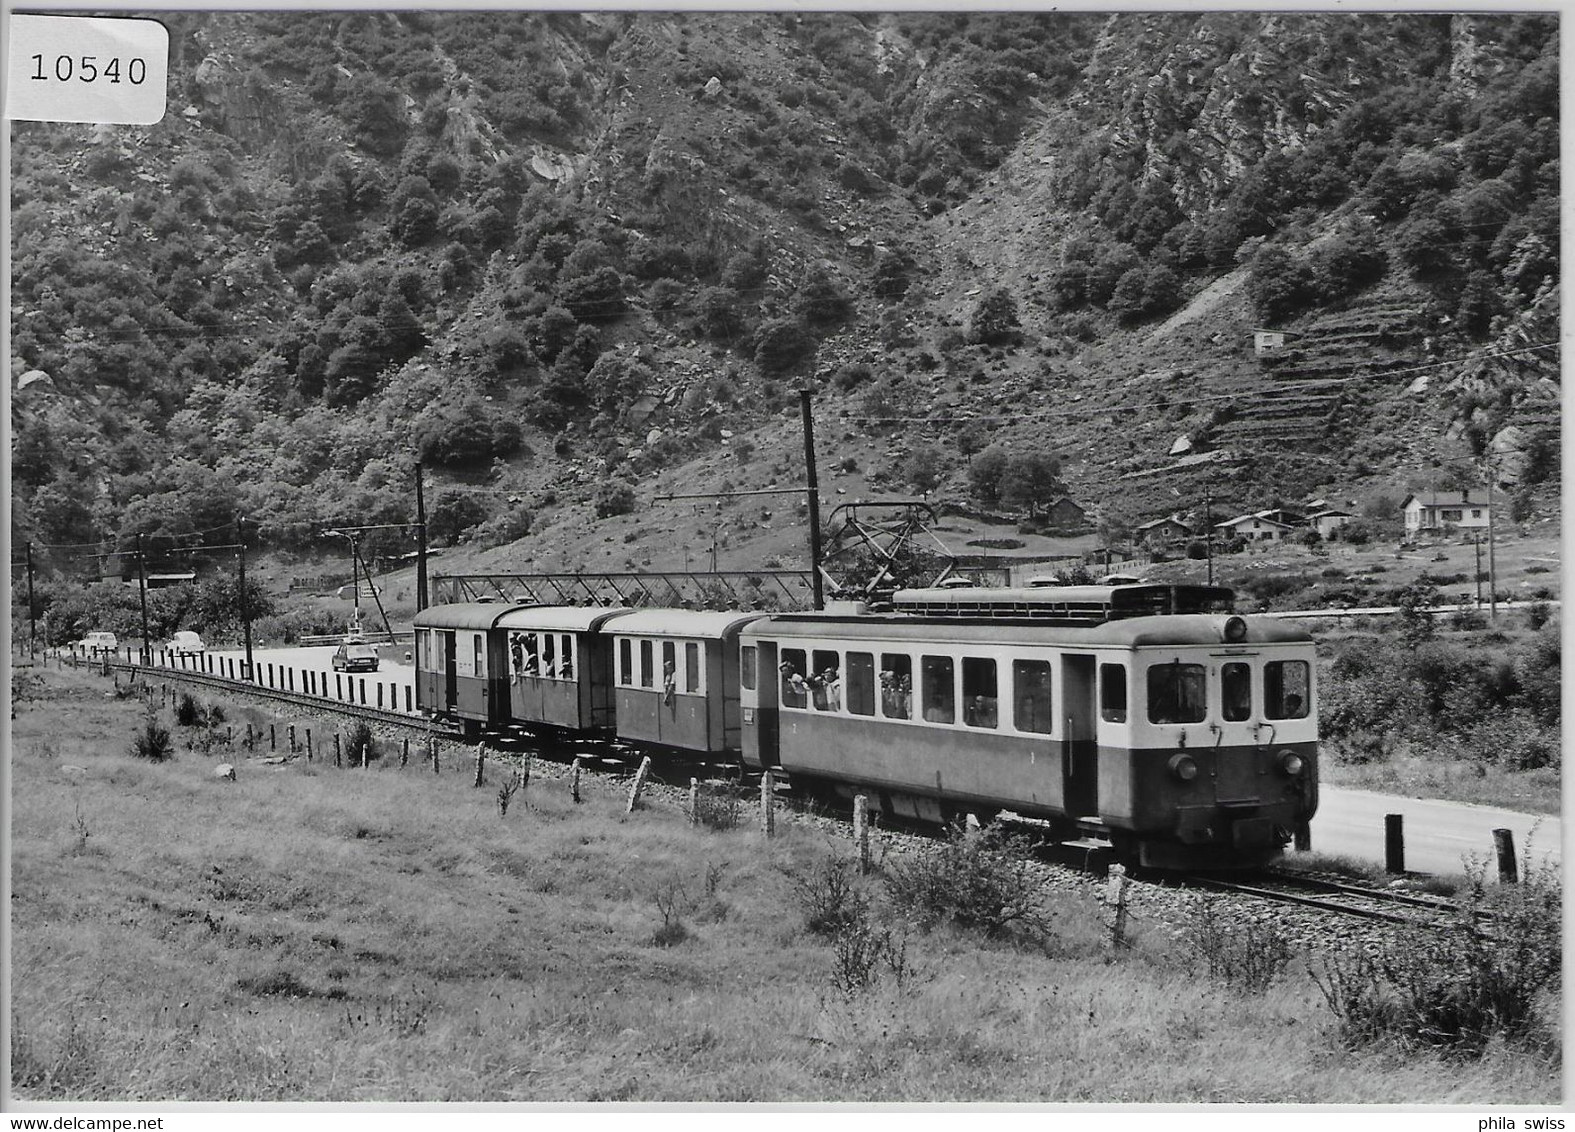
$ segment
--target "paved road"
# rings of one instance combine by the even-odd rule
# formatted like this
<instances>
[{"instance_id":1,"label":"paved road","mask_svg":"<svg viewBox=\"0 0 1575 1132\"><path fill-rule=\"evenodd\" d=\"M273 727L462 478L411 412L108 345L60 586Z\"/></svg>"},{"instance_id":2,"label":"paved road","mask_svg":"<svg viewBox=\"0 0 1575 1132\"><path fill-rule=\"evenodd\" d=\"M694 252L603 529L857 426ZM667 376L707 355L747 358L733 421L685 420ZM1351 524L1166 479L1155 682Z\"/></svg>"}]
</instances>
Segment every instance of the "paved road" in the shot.
<instances>
[{"instance_id":1,"label":"paved road","mask_svg":"<svg viewBox=\"0 0 1575 1132\"><path fill-rule=\"evenodd\" d=\"M374 707L389 707L404 710L413 705L414 668L404 662L406 649L401 646L379 646L380 666L376 673L334 673L331 662L336 646L253 648L253 658L259 681L265 685L302 693L323 694L331 698L345 698ZM244 649L212 649L208 655L215 674L239 673ZM175 662L174 667L197 668L198 660L189 658Z\"/></svg>"},{"instance_id":2,"label":"paved road","mask_svg":"<svg viewBox=\"0 0 1575 1132\"><path fill-rule=\"evenodd\" d=\"M1320 808L1312 823L1312 846L1315 851L1347 855L1382 863L1384 859L1385 814L1402 814L1407 870L1431 873L1460 873L1466 855L1486 859L1489 878L1497 877L1492 831L1500 827L1512 830L1517 857L1529 846L1535 863L1546 858L1557 867L1562 859L1562 823L1560 818L1461 803L1410 798L1365 791L1324 786L1320 788Z\"/></svg>"}]
</instances>

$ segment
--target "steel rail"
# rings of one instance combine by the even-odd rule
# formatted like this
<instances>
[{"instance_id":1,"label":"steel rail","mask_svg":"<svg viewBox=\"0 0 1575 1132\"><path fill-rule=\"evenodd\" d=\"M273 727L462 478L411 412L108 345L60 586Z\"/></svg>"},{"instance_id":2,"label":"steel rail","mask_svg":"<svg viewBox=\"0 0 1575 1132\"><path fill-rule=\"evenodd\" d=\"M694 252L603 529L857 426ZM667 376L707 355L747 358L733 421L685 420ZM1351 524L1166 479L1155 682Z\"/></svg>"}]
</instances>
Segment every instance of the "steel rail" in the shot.
<instances>
[{"instance_id":1,"label":"steel rail","mask_svg":"<svg viewBox=\"0 0 1575 1132\"><path fill-rule=\"evenodd\" d=\"M308 694L271 688L248 681L205 673L140 665L115 660L108 666L113 670L127 672L148 682L154 679L174 679L217 690L255 696L309 710L325 711L373 720L381 723L426 729L430 724L426 716L366 706Z\"/></svg>"}]
</instances>

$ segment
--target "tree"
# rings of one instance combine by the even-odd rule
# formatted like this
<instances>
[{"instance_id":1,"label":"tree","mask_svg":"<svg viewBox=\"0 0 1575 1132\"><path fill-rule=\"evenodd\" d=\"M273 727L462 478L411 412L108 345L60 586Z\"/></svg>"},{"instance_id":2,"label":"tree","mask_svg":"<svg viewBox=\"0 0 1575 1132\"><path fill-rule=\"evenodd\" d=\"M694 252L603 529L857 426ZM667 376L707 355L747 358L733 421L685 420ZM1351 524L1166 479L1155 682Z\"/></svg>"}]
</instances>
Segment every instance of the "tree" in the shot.
<instances>
[{"instance_id":1,"label":"tree","mask_svg":"<svg viewBox=\"0 0 1575 1132\"><path fill-rule=\"evenodd\" d=\"M981 452L971 461L968 472L970 491L974 498L986 506L997 506L1001 500L1001 481L1008 464L1008 454L1000 446L992 445Z\"/></svg>"},{"instance_id":2,"label":"tree","mask_svg":"<svg viewBox=\"0 0 1575 1132\"><path fill-rule=\"evenodd\" d=\"M1299 313L1308 303L1312 296L1312 276L1306 264L1286 249L1278 246L1263 246L1253 258L1247 288L1249 297L1260 316L1270 322L1281 321Z\"/></svg>"},{"instance_id":3,"label":"tree","mask_svg":"<svg viewBox=\"0 0 1575 1132\"><path fill-rule=\"evenodd\" d=\"M1016 301L1008 290L998 286L982 298L970 317L968 335L969 342L985 344L1000 344L1014 341L1022 334Z\"/></svg>"},{"instance_id":4,"label":"tree","mask_svg":"<svg viewBox=\"0 0 1575 1132\"><path fill-rule=\"evenodd\" d=\"M1059 478L1060 462L1053 457L1040 452L1016 453L1009 459L1000 478L998 489L1001 500L1009 505L1025 507L1030 516L1035 515L1039 507L1049 503L1064 492L1064 485Z\"/></svg>"},{"instance_id":5,"label":"tree","mask_svg":"<svg viewBox=\"0 0 1575 1132\"><path fill-rule=\"evenodd\" d=\"M936 488L944 474L943 460L940 451L932 444L921 444L911 450L903 466L903 479L920 492L927 494Z\"/></svg>"},{"instance_id":6,"label":"tree","mask_svg":"<svg viewBox=\"0 0 1575 1132\"><path fill-rule=\"evenodd\" d=\"M845 319L852 309L852 301L835 277L821 264L810 268L794 297L794 309L808 326L825 327L833 325Z\"/></svg>"},{"instance_id":7,"label":"tree","mask_svg":"<svg viewBox=\"0 0 1575 1132\"><path fill-rule=\"evenodd\" d=\"M797 318L777 318L767 322L758 330L755 339L755 361L765 373L780 373L790 369L815 354L816 342Z\"/></svg>"}]
</instances>

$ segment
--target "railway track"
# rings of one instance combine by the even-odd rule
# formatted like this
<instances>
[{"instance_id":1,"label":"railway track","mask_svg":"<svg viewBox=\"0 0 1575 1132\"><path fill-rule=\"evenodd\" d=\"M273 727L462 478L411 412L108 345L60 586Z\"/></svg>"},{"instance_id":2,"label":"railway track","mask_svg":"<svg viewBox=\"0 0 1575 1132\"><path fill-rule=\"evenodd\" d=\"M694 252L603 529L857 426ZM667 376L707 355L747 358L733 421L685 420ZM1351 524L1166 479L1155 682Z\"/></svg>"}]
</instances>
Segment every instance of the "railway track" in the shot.
<instances>
[{"instance_id":1,"label":"railway track","mask_svg":"<svg viewBox=\"0 0 1575 1132\"><path fill-rule=\"evenodd\" d=\"M1253 897L1269 902L1304 907L1329 914L1413 926L1452 928L1460 925L1461 907L1451 900L1373 888L1283 872L1268 872L1253 883L1232 881L1210 876L1189 876L1178 878L1178 883L1207 890ZM1480 910L1475 913L1478 920L1492 921L1492 914Z\"/></svg>"}]
</instances>

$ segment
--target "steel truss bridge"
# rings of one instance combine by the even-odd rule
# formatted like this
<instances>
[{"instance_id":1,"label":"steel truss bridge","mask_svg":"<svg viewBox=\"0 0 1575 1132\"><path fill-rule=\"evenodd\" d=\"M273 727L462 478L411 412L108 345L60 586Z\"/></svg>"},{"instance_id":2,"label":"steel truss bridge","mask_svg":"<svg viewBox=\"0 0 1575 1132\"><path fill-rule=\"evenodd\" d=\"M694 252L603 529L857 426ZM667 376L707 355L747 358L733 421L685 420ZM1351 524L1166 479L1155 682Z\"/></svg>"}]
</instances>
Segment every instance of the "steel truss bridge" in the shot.
<instances>
[{"instance_id":1,"label":"steel truss bridge","mask_svg":"<svg viewBox=\"0 0 1575 1132\"><path fill-rule=\"evenodd\" d=\"M502 573L437 576L433 578L433 604L490 600L549 605L582 605L798 611L813 608L812 575L806 570L688 571L621 573Z\"/></svg>"}]
</instances>

